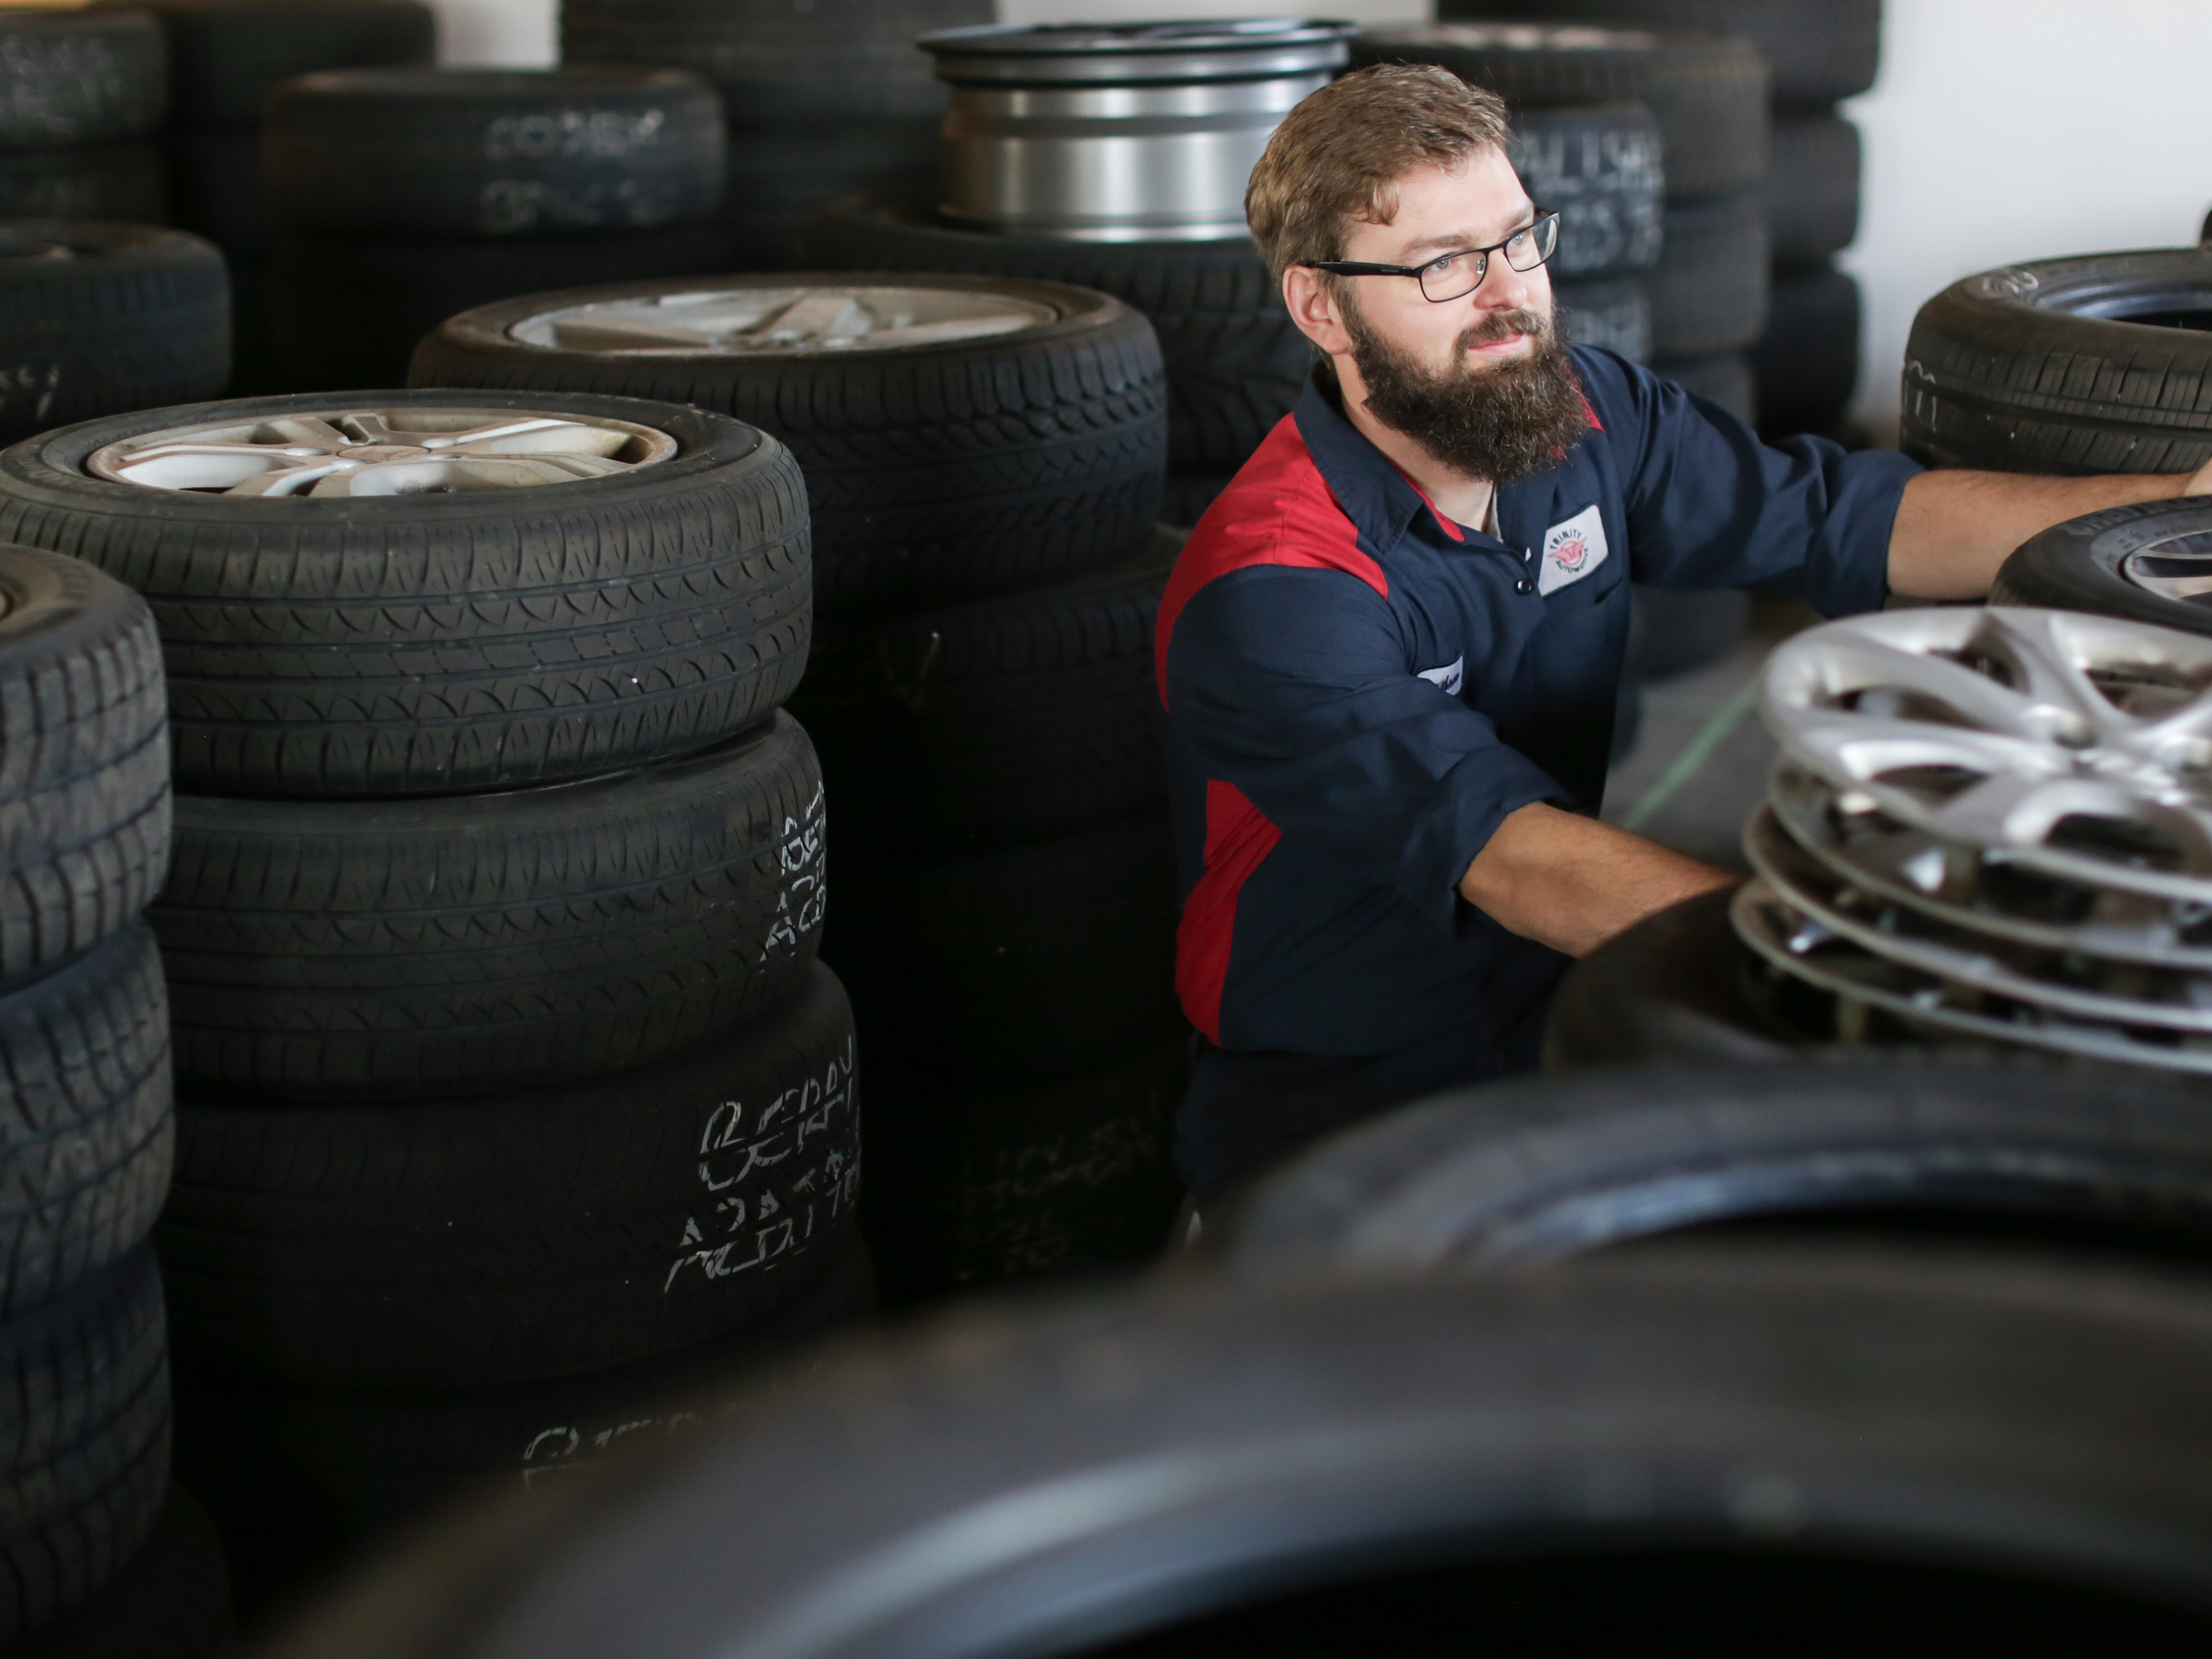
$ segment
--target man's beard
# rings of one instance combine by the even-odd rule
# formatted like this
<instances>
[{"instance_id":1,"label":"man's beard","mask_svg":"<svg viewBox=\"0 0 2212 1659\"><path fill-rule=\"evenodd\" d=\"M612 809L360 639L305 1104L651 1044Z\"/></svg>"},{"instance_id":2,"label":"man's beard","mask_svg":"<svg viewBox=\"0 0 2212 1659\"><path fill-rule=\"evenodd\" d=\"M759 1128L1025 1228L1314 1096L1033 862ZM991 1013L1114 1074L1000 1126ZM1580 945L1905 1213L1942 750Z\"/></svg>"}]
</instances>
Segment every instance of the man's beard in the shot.
<instances>
[{"instance_id":1,"label":"man's beard","mask_svg":"<svg viewBox=\"0 0 2212 1659\"><path fill-rule=\"evenodd\" d=\"M1455 344L1452 367L1438 374L1427 370L1376 335L1348 297L1343 313L1355 362L1366 388L1366 407L1379 421L1409 437L1439 461L1469 477L1507 486L1556 464L1589 428L1590 416L1568 353L1547 318L1526 308L1492 313L1462 332ZM1516 333L1526 334L1531 345L1526 355L1480 368L1468 366L1468 349Z\"/></svg>"}]
</instances>

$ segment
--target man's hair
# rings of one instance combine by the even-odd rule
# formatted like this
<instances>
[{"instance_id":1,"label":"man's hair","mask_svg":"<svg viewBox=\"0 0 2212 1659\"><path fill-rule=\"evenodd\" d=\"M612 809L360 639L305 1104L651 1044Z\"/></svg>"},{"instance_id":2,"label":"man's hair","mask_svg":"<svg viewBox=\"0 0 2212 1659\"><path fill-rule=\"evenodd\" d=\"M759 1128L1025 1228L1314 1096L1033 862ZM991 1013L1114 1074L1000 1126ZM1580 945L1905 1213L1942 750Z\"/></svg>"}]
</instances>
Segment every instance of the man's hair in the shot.
<instances>
[{"instance_id":1,"label":"man's hair","mask_svg":"<svg viewBox=\"0 0 2212 1659\"><path fill-rule=\"evenodd\" d=\"M1244 204L1250 230L1278 284L1290 266L1339 258L1348 228L1356 219L1387 224L1398 210L1393 183L1421 163L1449 168L1480 149L1505 146L1509 131L1505 105L1495 94L1468 84L1440 66L1385 63L1346 76L1299 102L1276 130L1249 179Z\"/></svg>"}]
</instances>

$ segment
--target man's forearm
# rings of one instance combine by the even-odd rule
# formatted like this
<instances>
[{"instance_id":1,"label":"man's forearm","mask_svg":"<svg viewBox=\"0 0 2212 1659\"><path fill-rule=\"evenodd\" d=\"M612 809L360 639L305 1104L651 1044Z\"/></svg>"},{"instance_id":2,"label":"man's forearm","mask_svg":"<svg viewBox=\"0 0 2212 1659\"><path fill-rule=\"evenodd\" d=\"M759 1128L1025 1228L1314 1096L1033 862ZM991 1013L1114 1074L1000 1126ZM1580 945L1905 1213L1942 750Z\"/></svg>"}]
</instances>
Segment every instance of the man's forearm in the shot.
<instances>
[{"instance_id":1,"label":"man's forearm","mask_svg":"<svg viewBox=\"0 0 2212 1659\"><path fill-rule=\"evenodd\" d=\"M1704 892L1735 884L1738 878L1658 846L1633 834L1542 804L1531 804L1509 814L1459 883L1461 896L1510 931L1578 958L1650 915Z\"/></svg>"},{"instance_id":2,"label":"man's forearm","mask_svg":"<svg viewBox=\"0 0 2212 1659\"><path fill-rule=\"evenodd\" d=\"M1905 488L1894 523L1888 555L1888 581L1892 591L1905 597L1940 601L1984 598L2002 563L2021 544L2056 525L2107 507L2176 497L2212 488L2205 474L2110 475L2076 478L2056 478L1967 471L1938 471L1917 476Z\"/></svg>"}]
</instances>

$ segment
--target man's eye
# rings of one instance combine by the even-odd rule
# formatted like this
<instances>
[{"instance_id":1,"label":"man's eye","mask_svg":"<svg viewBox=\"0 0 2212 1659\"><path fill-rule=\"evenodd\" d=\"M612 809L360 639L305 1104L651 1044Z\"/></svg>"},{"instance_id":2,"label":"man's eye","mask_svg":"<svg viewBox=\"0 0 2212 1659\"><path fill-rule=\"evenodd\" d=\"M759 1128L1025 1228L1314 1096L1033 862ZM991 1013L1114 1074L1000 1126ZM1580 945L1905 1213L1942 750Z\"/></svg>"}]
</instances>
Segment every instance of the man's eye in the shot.
<instances>
[{"instance_id":1,"label":"man's eye","mask_svg":"<svg viewBox=\"0 0 2212 1659\"><path fill-rule=\"evenodd\" d=\"M1509 252L1516 250L1528 242L1532 231L1525 229L1513 235L1506 247Z\"/></svg>"},{"instance_id":2,"label":"man's eye","mask_svg":"<svg viewBox=\"0 0 2212 1659\"><path fill-rule=\"evenodd\" d=\"M1431 263L1430 269L1441 274L1449 272L1456 264L1467 255L1460 252L1439 257Z\"/></svg>"}]
</instances>

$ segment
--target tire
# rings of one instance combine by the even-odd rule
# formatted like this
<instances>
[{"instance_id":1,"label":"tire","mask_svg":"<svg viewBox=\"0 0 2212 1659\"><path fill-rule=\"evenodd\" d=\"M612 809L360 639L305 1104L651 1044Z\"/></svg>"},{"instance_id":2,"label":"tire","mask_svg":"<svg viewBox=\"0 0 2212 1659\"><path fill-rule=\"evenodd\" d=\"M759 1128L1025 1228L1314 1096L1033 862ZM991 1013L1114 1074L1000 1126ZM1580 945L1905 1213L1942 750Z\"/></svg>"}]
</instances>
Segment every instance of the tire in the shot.
<instances>
[{"instance_id":1,"label":"tire","mask_svg":"<svg viewBox=\"0 0 2212 1659\"><path fill-rule=\"evenodd\" d=\"M838 921L826 955L847 980L866 1042L872 1088L1014 1091L1102 1067L1141 1047L1178 1018L1171 984L1176 896L1165 813L1154 811L1074 835L939 861L906 860L889 870L842 876Z\"/></svg>"},{"instance_id":2,"label":"tire","mask_svg":"<svg viewBox=\"0 0 2212 1659\"><path fill-rule=\"evenodd\" d=\"M1649 364L1655 374L1714 404L1746 425L1756 427L1759 420L1756 374L1748 354L1730 351L1702 357L1656 361Z\"/></svg>"},{"instance_id":3,"label":"tire","mask_svg":"<svg viewBox=\"0 0 2212 1659\"><path fill-rule=\"evenodd\" d=\"M934 29L994 21L988 0L821 0L802 6L774 0L659 0L648 9L619 0L565 0L560 9L560 58L565 63L683 64L718 84L732 119L765 124L863 118L939 118L946 106L945 91L913 43L918 35Z\"/></svg>"},{"instance_id":4,"label":"tire","mask_svg":"<svg viewBox=\"0 0 2212 1659\"><path fill-rule=\"evenodd\" d=\"M823 898L820 775L803 730L781 714L767 726L699 754L580 783L434 800L323 803L179 797L174 867L151 919L165 948L179 1079L228 1099L379 1102L495 1091L605 1075L670 1055L775 1006L803 981L817 945Z\"/></svg>"},{"instance_id":5,"label":"tire","mask_svg":"<svg viewBox=\"0 0 2212 1659\"><path fill-rule=\"evenodd\" d=\"M1675 361L1743 350L1753 345L1765 331L1769 313L1770 260L1763 206L1756 193L1670 204L1665 216L1665 244L1660 260L1648 280L1652 314L1652 353L1654 359Z\"/></svg>"},{"instance_id":6,"label":"tire","mask_svg":"<svg viewBox=\"0 0 2212 1659\"><path fill-rule=\"evenodd\" d=\"M2006 560L1991 590L1990 604L2063 609L2120 617L2198 635L2212 635L2212 608L2196 597L2176 598L2140 580L2195 576L2203 569L2195 538L2212 529L2212 508L2201 499L2147 503L2106 509L2053 527L2030 539Z\"/></svg>"},{"instance_id":7,"label":"tire","mask_svg":"<svg viewBox=\"0 0 2212 1659\"><path fill-rule=\"evenodd\" d=\"M260 127L269 97L281 82L317 71L384 66L429 65L434 54L435 19L432 8L416 0L149 0L166 33L170 71L170 123L180 133L249 133Z\"/></svg>"},{"instance_id":8,"label":"tire","mask_svg":"<svg viewBox=\"0 0 2212 1659\"><path fill-rule=\"evenodd\" d=\"M259 421L332 409L329 398L265 398L160 410L82 424L0 453L0 534L70 552L147 595L165 641L177 778L195 793L336 797L442 793L556 781L665 758L712 744L769 715L797 684L809 640L809 571L800 484L790 454L757 431L701 410L611 399L389 392L372 394L376 410L544 409L647 426L673 439L677 453L626 475L537 486L522 493L468 491L349 501L228 496L158 489L88 476L85 459L106 444L196 423Z\"/></svg>"},{"instance_id":9,"label":"tire","mask_svg":"<svg viewBox=\"0 0 2212 1659\"><path fill-rule=\"evenodd\" d=\"M218 1659L231 1650L232 1624L228 1577L221 1543L210 1518L191 1495L173 1484L149 1538L116 1577L79 1610L10 1652L12 1659Z\"/></svg>"},{"instance_id":10,"label":"tire","mask_svg":"<svg viewBox=\"0 0 2212 1659\"><path fill-rule=\"evenodd\" d=\"M1234 474L1211 473L1185 474L1170 473L1164 493L1160 516L1163 525L1187 530L1196 526L1205 512L1233 480Z\"/></svg>"},{"instance_id":11,"label":"tire","mask_svg":"<svg viewBox=\"0 0 2212 1659\"><path fill-rule=\"evenodd\" d=\"M1431 62L1504 97L1518 121L1524 110L1565 105L1636 103L1646 106L1658 125L1666 191L1672 198L1695 198L1755 188L1769 170L1769 90L1766 66L1748 40L1653 30L1640 18L1630 29L1601 33L1576 22L1560 27L1477 21L1367 29L1352 43L1355 65L1384 62Z\"/></svg>"},{"instance_id":12,"label":"tire","mask_svg":"<svg viewBox=\"0 0 2212 1659\"><path fill-rule=\"evenodd\" d=\"M1184 1191L1172 1157L1175 1115L1190 1073L1188 1033L1176 1030L1111 1065L1062 1083L1006 1094L892 1092L872 1096L866 1114L871 1179L862 1218L879 1262L886 1304L896 1309L991 1286L1134 1270L1161 1254Z\"/></svg>"},{"instance_id":13,"label":"tire","mask_svg":"<svg viewBox=\"0 0 2212 1659\"><path fill-rule=\"evenodd\" d=\"M1826 106L1863 93L1875 83L1879 62L1881 0L1516 0L1514 16L1568 22L1601 22L1629 28L1675 29L1748 37L1771 69L1773 99L1781 106ZM1485 9L1478 0L1445 0L1440 12L1446 17Z\"/></svg>"},{"instance_id":14,"label":"tire","mask_svg":"<svg viewBox=\"0 0 2212 1659\"><path fill-rule=\"evenodd\" d=\"M856 116L841 120L793 121L766 125L735 121L727 131L723 198L715 222L747 256L743 269L758 270L807 267L873 268L872 259L860 256L811 258L806 252L811 221L848 197L925 202L935 190L939 123L927 118L873 118ZM960 267L933 261L914 268L942 270Z\"/></svg>"},{"instance_id":15,"label":"tire","mask_svg":"<svg viewBox=\"0 0 2212 1659\"><path fill-rule=\"evenodd\" d=\"M872 856L896 855L901 848L1000 844L1066 833L1132 814L1164 799L1164 786L1152 633L1161 592L1187 538L1162 532L1141 556L1070 584L846 628L815 653L794 705L818 745L830 791L840 801L841 848L862 840Z\"/></svg>"},{"instance_id":16,"label":"tire","mask_svg":"<svg viewBox=\"0 0 2212 1659\"><path fill-rule=\"evenodd\" d=\"M1155 522L1165 441L1165 384L1152 326L1122 302L1086 289L1001 277L907 276L901 286L1000 295L1048 310L1054 319L987 338L837 353L609 352L529 344L510 331L565 307L696 291L699 285L665 281L520 299L453 316L422 343L410 374L415 384L660 395L728 412L763 426L791 447L805 474L811 501L817 611L836 614L953 602L1050 584L1107 564L1144 545ZM806 275L718 276L714 291L866 282L865 276Z\"/></svg>"},{"instance_id":17,"label":"tire","mask_svg":"<svg viewBox=\"0 0 2212 1659\"><path fill-rule=\"evenodd\" d=\"M171 813L162 675L152 617L137 595L78 561L28 548L0 547L0 984L54 970L127 925L152 901L168 860Z\"/></svg>"},{"instance_id":18,"label":"tire","mask_svg":"<svg viewBox=\"0 0 2212 1659\"><path fill-rule=\"evenodd\" d=\"M141 1248L85 1279L68 1294L0 1327L0 1639L11 1647L83 1605L121 1572L152 1532L168 1482L170 1415L160 1281L150 1249Z\"/></svg>"},{"instance_id":19,"label":"tire","mask_svg":"<svg viewBox=\"0 0 2212 1659\"><path fill-rule=\"evenodd\" d=\"M1783 270L1823 264L1856 239L1861 208L1862 143L1855 125L1829 112L1794 112L1778 117L1773 130L1773 165L1763 191L1775 264Z\"/></svg>"},{"instance_id":20,"label":"tire","mask_svg":"<svg viewBox=\"0 0 2212 1659\"><path fill-rule=\"evenodd\" d=\"M0 12L0 152L108 143L150 137L162 127L167 112L167 72L164 37L158 20L141 9L42 9Z\"/></svg>"},{"instance_id":21,"label":"tire","mask_svg":"<svg viewBox=\"0 0 2212 1659\"><path fill-rule=\"evenodd\" d=\"M2212 247L2107 254L2036 263L1988 272L1952 285L1921 307L1908 337L1899 447L1924 464L2047 475L2190 471L2212 459Z\"/></svg>"},{"instance_id":22,"label":"tire","mask_svg":"<svg viewBox=\"0 0 2212 1659\"><path fill-rule=\"evenodd\" d=\"M723 125L720 100L708 82L682 70L592 66L541 70L382 69L325 71L285 82L269 100L263 137L264 174L276 223L289 229L327 235L474 239L658 229L710 217L721 190Z\"/></svg>"},{"instance_id":23,"label":"tire","mask_svg":"<svg viewBox=\"0 0 2212 1659\"><path fill-rule=\"evenodd\" d=\"M2087 1249L2173 1265L2212 1249L2212 1134L2200 1090L2139 1083L2117 1091L2112 1077L1963 1066L1801 1065L1599 1073L1454 1091L1316 1147L1245 1201L1224 1248L1231 1262L1247 1268L1467 1273L1523 1270L1693 1230L1759 1228L1758 1237L1851 1229L1878 1238L1924 1233L2041 1249Z\"/></svg>"},{"instance_id":24,"label":"tire","mask_svg":"<svg viewBox=\"0 0 2212 1659\"><path fill-rule=\"evenodd\" d=\"M1555 285L1553 295L1565 337L1571 343L1607 349L1634 362L1644 362L1650 357L1652 323L1650 296L1644 281L1631 278L1607 282Z\"/></svg>"},{"instance_id":25,"label":"tire","mask_svg":"<svg viewBox=\"0 0 2212 1659\"><path fill-rule=\"evenodd\" d=\"M1734 589L1678 592L1638 586L1632 592L1631 625L1624 675L1639 682L1662 681L1692 671L1725 657L1743 636L1749 624L1749 595Z\"/></svg>"},{"instance_id":26,"label":"tire","mask_svg":"<svg viewBox=\"0 0 2212 1659\"><path fill-rule=\"evenodd\" d=\"M1249 240L1097 243L952 228L872 201L839 203L815 221L805 237L805 257L821 268L954 272L1067 283L1109 294L1145 314L1156 331L1169 381L1169 467L1178 471L1232 472L1244 462L1296 401L1315 361L1314 350L1291 322L1264 262Z\"/></svg>"},{"instance_id":27,"label":"tire","mask_svg":"<svg viewBox=\"0 0 2212 1659\"><path fill-rule=\"evenodd\" d=\"M177 1354L196 1371L362 1387L455 1387L556 1377L633 1361L713 1338L762 1316L805 1286L850 1227L861 1164L851 1009L834 974L814 966L790 997L755 1020L641 1069L507 1094L396 1106L217 1105L203 1095L180 1112L177 1186L160 1232Z\"/></svg>"},{"instance_id":28,"label":"tire","mask_svg":"<svg viewBox=\"0 0 2212 1659\"><path fill-rule=\"evenodd\" d=\"M1770 319L1765 334L1748 355L1756 380L1756 407L1761 429L1774 437L1821 431L1843 419L1856 391L1860 357L1862 303L1858 284L1850 275L1829 268L1780 274L1773 281Z\"/></svg>"},{"instance_id":29,"label":"tire","mask_svg":"<svg viewBox=\"0 0 2212 1659\"><path fill-rule=\"evenodd\" d=\"M278 234L260 171L260 140L257 132L184 132L170 134L167 143L171 192L176 223L218 246L232 263L234 283L239 259L265 263L274 253Z\"/></svg>"},{"instance_id":30,"label":"tire","mask_svg":"<svg viewBox=\"0 0 2212 1659\"><path fill-rule=\"evenodd\" d=\"M1548 266L1554 283L1595 282L1648 271L1660 256L1663 191L1659 125L1648 109L1637 104L1529 108L1515 114L1510 155L1523 185L1534 201L1561 214L1560 241Z\"/></svg>"},{"instance_id":31,"label":"tire","mask_svg":"<svg viewBox=\"0 0 2212 1659\"><path fill-rule=\"evenodd\" d=\"M37 151L0 152L0 218L114 222L159 226L171 220L165 158L160 147L149 143L129 143Z\"/></svg>"},{"instance_id":32,"label":"tire","mask_svg":"<svg viewBox=\"0 0 2212 1659\"><path fill-rule=\"evenodd\" d=\"M0 1060L9 1081L0 1097L0 1258L9 1264L0 1284L0 1321L27 1316L134 1250L150 1231L167 1192L173 1137L166 1000L155 939L144 925L133 922L72 963L0 998Z\"/></svg>"},{"instance_id":33,"label":"tire","mask_svg":"<svg viewBox=\"0 0 2212 1659\"><path fill-rule=\"evenodd\" d=\"M2202 1541L2212 1529L2212 1460L2201 1419L2212 1367L2197 1287L2025 1262L1708 1250L1504 1279L1227 1285L1206 1279L1033 1308L974 1310L834 1363L806 1394L763 1406L717 1446L647 1463L598 1491L453 1516L324 1604L270 1659L472 1659L775 1652L1237 1654L1356 1651L1376 1630L1457 1631L1475 1606L1501 1653L1621 1652L1662 1628L1684 1653L1972 1651L1977 1632L2005 1651L2197 1652L2206 1638ZM855 1597L861 1565L927 1560L927 1593ZM992 1551L945 1548L982 1520L1026 1522Z\"/></svg>"},{"instance_id":34,"label":"tire","mask_svg":"<svg viewBox=\"0 0 2212 1659\"><path fill-rule=\"evenodd\" d=\"M273 261L270 329L283 389L292 391L345 390L406 384L410 361L420 340L448 317L512 295L722 270L748 264L747 251L712 226L619 234L454 242L288 234L280 236ZM378 295L374 307L358 303L363 291Z\"/></svg>"},{"instance_id":35,"label":"tire","mask_svg":"<svg viewBox=\"0 0 2212 1659\"><path fill-rule=\"evenodd\" d=\"M219 251L194 236L147 226L25 219L0 230L0 246L14 255L0 260L0 343L8 368L0 376L0 441L11 442L47 428L104 415L218 395L230 376L229 301L223 263ZM69 258L26 257L41 246L66 247Z\"/></svg>"}]
</instances>

